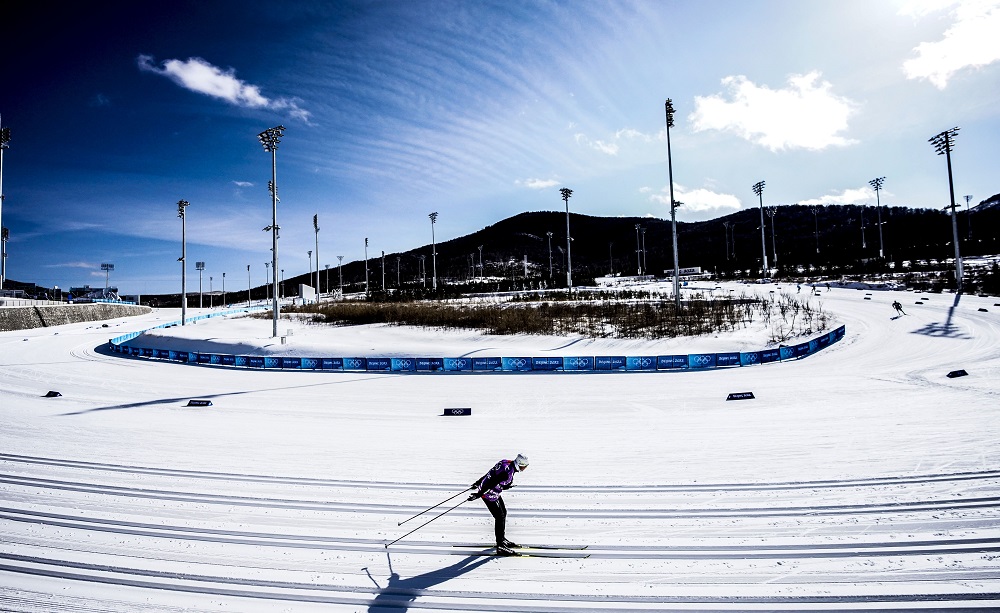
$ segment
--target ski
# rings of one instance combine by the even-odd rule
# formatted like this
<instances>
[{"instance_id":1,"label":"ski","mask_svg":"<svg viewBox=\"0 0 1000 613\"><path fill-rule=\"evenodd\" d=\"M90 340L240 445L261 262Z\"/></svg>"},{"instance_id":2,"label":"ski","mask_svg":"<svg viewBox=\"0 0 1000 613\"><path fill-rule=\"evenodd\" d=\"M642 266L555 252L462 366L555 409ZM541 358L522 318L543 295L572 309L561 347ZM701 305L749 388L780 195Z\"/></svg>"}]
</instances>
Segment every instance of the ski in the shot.
<instances>
[{"instance_id":1,"label":"ski","mask_svg":"<svg viewBox=\"0 0 1000 613\"><path fill-rule=\"evenodd\" d=\"M587 549L590 545L567 545L563 546L553 545L521 545L513 549L526 550L546 550L569 551L578 551ZM494 545L486 544L457 544L452 547L486 548L492 548Z\"/></svg>"},{"instance_id":2,"label":"ski","mask_svg":"<svg viewBox=\"0 0 1000 613\"><path fill-rule=\"evenodd\" d=\"M523 557L546 558L566 558L585 559L591 556L589 553L568 552L536 550L537 551L517 551L512 554L499 554L492 550L470 552L469 555L479 556L500 557Z\"/></svg>"}]
</instances>

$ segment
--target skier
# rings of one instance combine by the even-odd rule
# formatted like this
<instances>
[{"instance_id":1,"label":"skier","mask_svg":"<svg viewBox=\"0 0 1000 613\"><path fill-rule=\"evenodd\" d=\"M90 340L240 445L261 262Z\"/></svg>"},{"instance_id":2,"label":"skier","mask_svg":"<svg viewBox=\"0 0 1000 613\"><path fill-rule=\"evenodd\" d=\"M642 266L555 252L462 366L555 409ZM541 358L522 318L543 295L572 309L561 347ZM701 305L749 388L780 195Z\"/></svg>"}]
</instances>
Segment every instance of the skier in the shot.
<instances>
[{"instance_id":1,"label":"skier","mask_svg":"<svg viewBox=\"0 0 1000 613\"><path fill-rule=\"evenodd\" d=\"M483 500L495 520L496 554L506 556L519 555L512 549L520 546L505 538L505 529L506 509L501 495L502 491L513 487L513 480L515 472L522 472L528 467L528 458L522 454L518 454L514 460L502 459L488 472L479 480L470 487L475 490L468 497L469 501L479 498Z\"/></svg>"},{"instance_id":2,"label":"skier","mask_svg":"<svg viewBox=\"0 0 1000 613\"><path fill-rule=\"evenodd\" d=\"M896 312L902 315L905 315L905 312L904 312L901 304L897 301L892 302L892 306L896 311Z\"/></svg>"}]
</instances>

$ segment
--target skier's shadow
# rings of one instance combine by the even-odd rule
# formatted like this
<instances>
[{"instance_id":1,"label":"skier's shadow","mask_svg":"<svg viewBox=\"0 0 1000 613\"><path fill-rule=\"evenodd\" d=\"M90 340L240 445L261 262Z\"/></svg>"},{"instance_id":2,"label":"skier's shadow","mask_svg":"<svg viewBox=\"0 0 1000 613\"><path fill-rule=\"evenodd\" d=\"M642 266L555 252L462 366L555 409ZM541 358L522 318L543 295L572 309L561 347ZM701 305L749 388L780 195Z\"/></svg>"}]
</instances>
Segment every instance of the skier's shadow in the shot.
<instances>
[{"instance_id":1,"label":"skier's shadow","mask_svg":"<svg viewBox=\"0 0 1000 613\"><path fill-rule=\"evenodd\" d=\"M369 577L379 588L379 592L368 608L368 613L381 613L406 611L417 598L423 595L425 590L445 581L469 572L491 561L492 556L469 556L452 565L409 578L404 579L392 569L391 558L387 552L390 574L387 585L383 588L372 576L368 568L364 568Z\"/></svg>"}]
</instances>

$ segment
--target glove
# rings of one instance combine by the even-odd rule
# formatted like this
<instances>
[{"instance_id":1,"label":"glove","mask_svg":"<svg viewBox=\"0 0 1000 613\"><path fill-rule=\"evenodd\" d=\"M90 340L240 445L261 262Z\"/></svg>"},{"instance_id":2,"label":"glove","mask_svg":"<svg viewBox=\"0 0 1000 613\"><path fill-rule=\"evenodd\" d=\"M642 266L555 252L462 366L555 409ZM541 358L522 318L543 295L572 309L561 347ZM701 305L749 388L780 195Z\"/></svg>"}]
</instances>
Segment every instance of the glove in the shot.
<instances>
[{"instance_id":1,"label":"glove","mask_svg":"<svg viewBox=\"0 0 1000 613\"><path fill-rule=\"evenodd\" d=\"M470 493L467 499L469 501L475 500L477 498L481 497L481 494L478 491Z\"/></svg>"}]
</instances>

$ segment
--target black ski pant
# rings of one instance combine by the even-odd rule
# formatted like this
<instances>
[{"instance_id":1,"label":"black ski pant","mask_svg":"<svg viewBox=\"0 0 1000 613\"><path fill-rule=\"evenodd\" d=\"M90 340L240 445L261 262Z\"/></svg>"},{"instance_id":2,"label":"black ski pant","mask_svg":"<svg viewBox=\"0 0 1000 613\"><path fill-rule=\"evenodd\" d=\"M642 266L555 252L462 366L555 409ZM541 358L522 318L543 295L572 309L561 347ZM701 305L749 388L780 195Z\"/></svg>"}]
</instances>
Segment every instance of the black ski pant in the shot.
<instances>
[{"instance_id":1,"label":"black ski pant","mask_svg":"<svg viewBox=\"0 0 1000 613\"><path fill-rule=\"evenodd\" d=\"M500 497L495 501L483 499L486 505L495 520L495 533L497 546L501 546L505 539L505 521L507 512L502 497Z\"/></svg>"}]
</instances>

